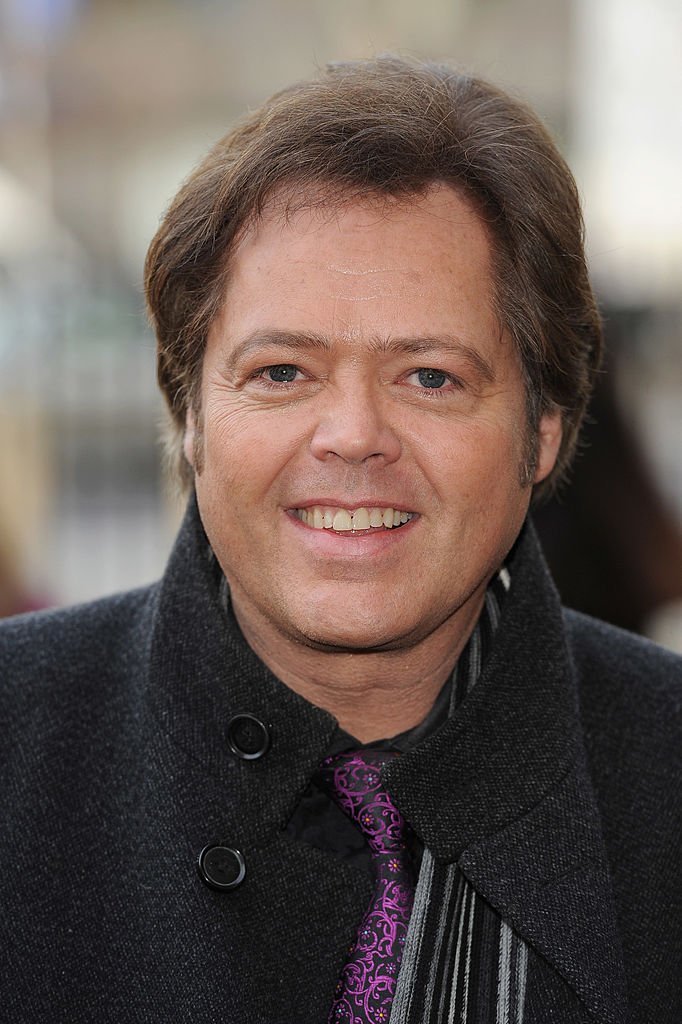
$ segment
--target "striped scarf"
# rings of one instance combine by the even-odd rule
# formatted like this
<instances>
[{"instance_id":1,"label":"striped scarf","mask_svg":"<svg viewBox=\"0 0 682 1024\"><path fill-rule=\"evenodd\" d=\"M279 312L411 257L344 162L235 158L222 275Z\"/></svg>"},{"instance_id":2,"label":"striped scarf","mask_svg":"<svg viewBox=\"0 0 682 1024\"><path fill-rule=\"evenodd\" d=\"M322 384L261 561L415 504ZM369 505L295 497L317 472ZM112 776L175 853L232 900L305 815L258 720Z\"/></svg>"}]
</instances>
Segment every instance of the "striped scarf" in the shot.
<instances>
[{"instance_id":1,"label":"striped scarf","mask_svg":"<svg viewBox=\"0 0 682 1024\"><path fill-rule=\"evenodd\" d=\"M412 913L389 1024L523 1024L528 956L528 947L476 892L456 864L438 863L427 848L423 854ZM454 673L449 710L451 716L476 683L500 617L500 604L510 583L508 571L503 568L487 590L484 609L466 648L460 657Z\"/></svg>"}]
</instances>

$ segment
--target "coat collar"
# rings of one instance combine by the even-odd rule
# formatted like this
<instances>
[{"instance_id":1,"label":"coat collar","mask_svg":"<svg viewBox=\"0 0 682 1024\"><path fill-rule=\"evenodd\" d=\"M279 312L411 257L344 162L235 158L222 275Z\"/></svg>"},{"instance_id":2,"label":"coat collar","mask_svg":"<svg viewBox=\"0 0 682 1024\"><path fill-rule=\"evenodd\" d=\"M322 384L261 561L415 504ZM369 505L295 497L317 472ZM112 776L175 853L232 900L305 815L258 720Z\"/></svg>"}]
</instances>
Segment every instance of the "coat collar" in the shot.
<instances>
[{"instance_id":1,"label":"coat collar","mask_svg":"<svg viewBox=\"0 0 682 1024\"><path fill-rule=\"evenodd\" d=\"M403 813L437 860L458 863L473 885L562 976L597 1020L615 1024L626 1019L622 961L609 876L597 807L585 764L573 670L565 641L561 607L530 525L526 525L510 561L512 582L490 655L477 684L456 713L434 736L387 767L384 781ZM327 749L338 725L332 715L299 697L268 671L246 644L234 622L230 628L219 600L219 572L192 499L157 595L152 631L149 690L152 712L169 738L222 783L229 778L239 812L255 841L283 828ZM268 725L273 743L267 756L247 767L234 762L227 745L227 725L233 714L249 712Z\"/></svg>"},{"instance_id":2,"label":"coat collar","mask_svg":"<svg viewBox=\"0 0 682 1024\"><path fill-rule=\"evenodd\" d=\"M282 828L327 749L338 724L332 715L298 696L275 677L247 646L230 612L227 618L219 596L220 569L209 547L193 496L159 587L153 618L148 692L152 713L172 742L223 784L228 780L240 805L239 814L256 835ZM228 747L228 724L234 715L250 713L267 725L272 742L266 757L247 765L235 759Z\"/></svg>"}]
</instances>

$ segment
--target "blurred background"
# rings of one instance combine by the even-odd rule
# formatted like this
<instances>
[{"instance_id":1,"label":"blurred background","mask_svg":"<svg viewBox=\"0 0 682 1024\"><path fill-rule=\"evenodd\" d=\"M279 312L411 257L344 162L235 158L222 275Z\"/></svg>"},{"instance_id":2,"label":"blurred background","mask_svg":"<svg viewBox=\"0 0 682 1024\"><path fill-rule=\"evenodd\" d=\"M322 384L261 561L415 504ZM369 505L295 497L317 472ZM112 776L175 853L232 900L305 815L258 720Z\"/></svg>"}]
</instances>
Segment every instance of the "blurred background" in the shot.
<instances>
[{"instance_id":1,"label":"blurred background","mask_svg":"<svg viewBox=\"0 0 682 1024\"><path fill-rule=\"evenodd\" d=\"M0 0L0 615L38 606L79 601L150 581L161 573L181 511L163 484L158 436L163 410L155 385L154 342L145 320L140 278L145 249L168 202L191 167L245 109L327 62L390 50L446 59L486 76L532 104L543 115L574 170L584 199L591 269L608 325L609 365L592 416L592 433L564 499L538 512L538 521L563 594L569 602L682 649L682 174L681 73L682 7L673 0L299 0Z\"/></svg>"}]
</instances>

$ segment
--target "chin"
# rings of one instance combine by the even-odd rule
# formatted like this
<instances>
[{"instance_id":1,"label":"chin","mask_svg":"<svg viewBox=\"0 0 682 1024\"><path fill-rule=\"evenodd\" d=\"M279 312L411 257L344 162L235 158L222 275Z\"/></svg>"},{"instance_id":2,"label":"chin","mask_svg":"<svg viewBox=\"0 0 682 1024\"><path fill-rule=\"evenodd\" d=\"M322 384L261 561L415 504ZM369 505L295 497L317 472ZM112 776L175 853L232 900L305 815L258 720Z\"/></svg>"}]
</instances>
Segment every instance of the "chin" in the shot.
<instances>
[{"instance_id":1,"label":"chin","mask_svg":"<svg viewBox=\"0 0 682 1024\"><path fill-rule=\"evenodd\" d=\"M368 621L366 616L359 619L355 616L343 620L338 616L326 624L317 617L314 621L298 623L296 627L297 638L307 646L318 650L359 653L366 652L396 650L414 643L415 635L412 627L404 623L389 623L385 621L374 623Z\"/></svg>"},{"instance_id":2,"label":"chin","mask_svg":"<svg viewBox=\"0 0 682 1024\"><path fill-rule=\"evenodd\" d=\"M402 649L407 644L400 638L388 637L388 638L358 635L317 636L303 636L303 643L312 649L329 653L365 654L396 650Z\"/></svg>"}]
</instances>

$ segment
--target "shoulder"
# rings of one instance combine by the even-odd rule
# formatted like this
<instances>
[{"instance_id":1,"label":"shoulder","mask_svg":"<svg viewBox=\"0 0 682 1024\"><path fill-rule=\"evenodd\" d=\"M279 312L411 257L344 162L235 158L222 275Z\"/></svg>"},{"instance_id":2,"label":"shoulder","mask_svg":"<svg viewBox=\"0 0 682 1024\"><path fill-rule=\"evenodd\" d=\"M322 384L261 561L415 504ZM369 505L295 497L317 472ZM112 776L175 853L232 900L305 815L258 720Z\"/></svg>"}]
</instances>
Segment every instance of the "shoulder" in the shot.
<instances>
[{"instance_id":1,"label":"shoulder","mask_svg":"<svg viewBox=\"0 0 682 1024\"><path fill-rule=\"evenodd\" d=\"M83 698L88 690L102 692L102 683L108 678L132 672L139 661L147 641L156 590L153 586L67 608L37 612L9 618L0 623L0 707L9 720L17 720L23 713L44 701L58 703Z\"/></svg>"},{"instance_id":2,"label":"shoulder","mask_svg":"<svg viewBox=\"0 0 682 1024\"><path fill-rule=\"evenodd\" d=\"M678 760L680 720L682 701L682 657L648 640L576 612L567 611L565 617L568 641L577 680L580 709L586 743L596 762L601 760L600 753L625 765L631 765L633 771L644 770L649 777L658 771L670 772Z\"/></svg>"},{"instance_id":3,"label":"shoulder","mask_svg":"<svg viewBox=\"0 0 682 1024\"><path fill-rule=\"evenodd\" d=\"M646 640L570 611L565 617L568 641L578 685L578 701L588 769L599 812L632 996L647 1006L651 990L657 990L661 1006L673 1004L678 995L677 976L668 970L669 953L680 940L680 920L670 913L670 895L679 883L680 845L680 794L682 779L680 732L680 699L682 692L682 658Z\"/></svg>"},{"instance_id":4,"label":"shoulder","mask_svg":"<svg viewBox=\"0 0 682 1024\"><path fill-rule=\"evenodd\" d=\"M581 707L586 714L618 716L619 720L634 719L666 731L675 726L682 702L682 657L644 638L568 609L564 614L568 642L577 677Z\"/></svg>"},{"instance_id":5,"label":"shoulder","mask_svg":"<svg viewBox=\"0 0 682 1024\"><path fill-rule=\"evenodd\" d=\"M15 652L26 653L36 641L57 646L76 643L83 636L91 637L112 626L116 627L137 616L154 594L156 586L154 585L116 594L86 603L60 608L49 609L21 614L0 621L0 657L10 657Z\"/></svg>"},{"instance_id":6,"label":"shoulder","mask_svg":"<svg viewBox=\"0 0 682 1024\"><path fill-rule=\"evenodd\" d=\"M4 722L0 748L0 769L4 782L0 797L0 807L6 820L11 821L16 835L43 835L45 828L85 829L86 806L94 814L112 814L111 807L125 789L124 769L129 772L131 751L135 749L144 693L155 591L153 587L65 609L33 613L7 620L0 625L0 719ZM0 857L4 856L4 844L0 843Z\"/></svg>"},{"instance_id":7,"label":"shoulder","mask_svg":"<svg viewBox=\"0 0 682 1024\"><path fill-rule=\"evenodd\" d=\"M577 680L580 717L589 767L607 835L619 836L619 845L646 850L649 864L668 857L670 864L675 860L679 830L679 788L682 777L680 750L680 713L682 701L682 657L647 640L577 613L567 612L565 616L568 640Z\"/></svg>"}]
</instances>

